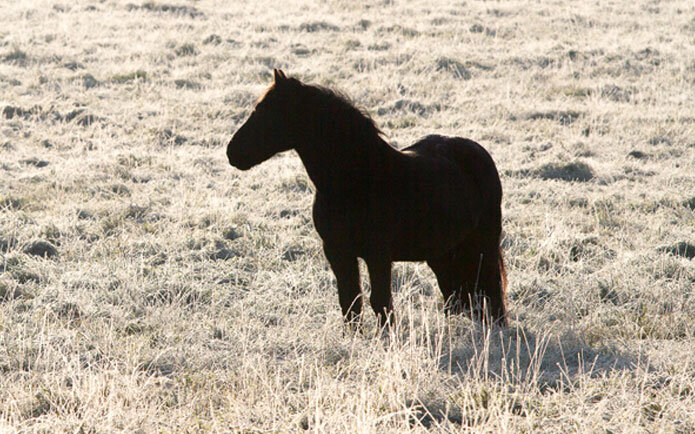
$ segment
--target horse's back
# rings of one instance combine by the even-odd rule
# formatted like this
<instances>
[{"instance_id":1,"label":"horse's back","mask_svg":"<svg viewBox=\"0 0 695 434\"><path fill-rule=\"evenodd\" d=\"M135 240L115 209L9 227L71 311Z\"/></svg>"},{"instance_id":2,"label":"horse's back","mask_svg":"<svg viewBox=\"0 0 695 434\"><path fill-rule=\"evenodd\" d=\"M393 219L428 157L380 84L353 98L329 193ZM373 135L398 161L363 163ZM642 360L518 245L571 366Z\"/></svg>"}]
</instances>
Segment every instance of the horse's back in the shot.
<instances>
[{"instance_id":1,"label":"horse's back","mask_svg":"<svg viewBox=\"0 0 695 434\"><path fill-rule=\"evenodd\" d=\"M489 165L495 165L489 153L481 145L474 141L466 138L436 135L428 135L410 146L402 150L403 152L424 157L437 158L444 158L454 162L462 163L462 158L467 158L473 160L479 159Z\"/></svg>"},{"instance_id":2,"label":"horse's back","mask_svg":"<svg viewBox=\"0 0 695 434\"><path fill-rule=\"evenodd\" d=\"M483 195L487 196L492 192L493 201L499 206L502 194L501 184L495 163L486 149L476 142L467 138L436 135L428 135L410 146L401 150L406 154L427 159L442 160L454 165L467 177L473 177L480 188L485 190Z\"/></svg>"}]
</instances>

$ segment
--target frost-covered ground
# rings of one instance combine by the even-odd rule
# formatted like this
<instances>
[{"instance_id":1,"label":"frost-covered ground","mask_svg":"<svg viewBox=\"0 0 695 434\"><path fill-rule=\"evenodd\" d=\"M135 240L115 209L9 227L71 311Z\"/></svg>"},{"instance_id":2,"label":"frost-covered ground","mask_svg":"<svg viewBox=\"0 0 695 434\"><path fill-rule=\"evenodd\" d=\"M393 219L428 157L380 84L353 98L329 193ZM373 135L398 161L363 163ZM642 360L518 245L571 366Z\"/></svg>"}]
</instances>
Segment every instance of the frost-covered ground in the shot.
<instances>
[{"instance_id":1,"label":"frost-covered ground","mask_svg":"<svg viewBox=\"0 0 695 434\"><path fill-rule=\"evenodd\" d=\"M691 1L540 2L522 1L298 1L294 2L160 1L150 2L9 0L0 5L0 403L0 431L301 431L334 432L475 431L614 432L695 431L695 8ZM313 188L296 154L287 152L243 174L227 165L223 148L270 80L274 66L305 81L341 89L372 115L393 145L404 146L431 132L468 136L487 147L498 164L505 192L503 208L511 319L508 330L484 330L466 318L446 319L434 276L423 264L397 264L394 268L395 304L402 320L389 338L375 337L375 319L367 309L365 334L344 333L333 279L310 219Z\"/></svg>"}]
</instances>

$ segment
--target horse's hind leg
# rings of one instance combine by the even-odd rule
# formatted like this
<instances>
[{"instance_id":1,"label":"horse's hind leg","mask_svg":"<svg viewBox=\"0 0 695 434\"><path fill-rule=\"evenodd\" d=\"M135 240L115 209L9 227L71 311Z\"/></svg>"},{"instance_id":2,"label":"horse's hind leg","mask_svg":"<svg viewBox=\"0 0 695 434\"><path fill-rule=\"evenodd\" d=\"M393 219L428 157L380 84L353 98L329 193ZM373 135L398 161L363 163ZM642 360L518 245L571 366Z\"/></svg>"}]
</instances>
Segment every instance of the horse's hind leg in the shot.
<instances>
[{"instance_id":1,"label":"horse's hind leg","mask_svg":"<svg viewBox=\"0 0 695 434\"><path fill-rule=\"evenodd\" d=\"M482 259L480 276L478 286L478 290L483 292L488 303L488 312L493 321L506 326L506 300L504 284L502 273L503 269L499 240L484 249Z\"/></svg>"},{"instance_id":2,"label":"horse's hind leg","mask_svg":"<svg viewBox=\"0 0 695 434\"><path fill-rule=\"evenodd\" d=\"M446 302L445 309L447 313L458 313L475 308L474 316L483 320L481 301L485 300L486 315L490 315L493 321L505 322L505 305L499 265L499 242L483 241L480 234L474 234L440 259L427 261L437 278L440 289Z\"/></svg>"},{"instance_id":3,"label":"horse's hind leg","mask_svg":"<svg viewBox=\"0 0 695 434\"><path fill-rule=\"evenodd\" d=\"M460 255L464 258L459 264L462 277L462 296L464 303L469 299L479 302L485 301L485 316L490 316L493 322L498 322L503 325L506 323L506 308L499 241L499 230L488 230L482 228L470 236L466 243L459 246Z\"/></svg>"},{"instance_id":4,"label":"horse's hind leg","mask_svg":"<svg viewBox=\"0 0 695 434\"><path fill-rule=\"evenodd\" d=\"M460 265L461 259L457 248L452 250L441 257L426 261L435 274L441 292L445 301L445 312L448 314L454 314L462 312L467 306L467 301L462 299L461 295L462 283L462 275Z\"/></svg>"},{"instance_id":5,"label":"horse's hind leg","mask_svg":"<svg viewBox=\"0 0 695 434\"><path fill-rule=\"evenodd\" d=\"M391 284L391 262L386 260L380 260L370 259L366 260L370 278L371 288L370 303L379 321L381 327L394 325L394 316L392 303Z\"/></svg>"}]
</instances>

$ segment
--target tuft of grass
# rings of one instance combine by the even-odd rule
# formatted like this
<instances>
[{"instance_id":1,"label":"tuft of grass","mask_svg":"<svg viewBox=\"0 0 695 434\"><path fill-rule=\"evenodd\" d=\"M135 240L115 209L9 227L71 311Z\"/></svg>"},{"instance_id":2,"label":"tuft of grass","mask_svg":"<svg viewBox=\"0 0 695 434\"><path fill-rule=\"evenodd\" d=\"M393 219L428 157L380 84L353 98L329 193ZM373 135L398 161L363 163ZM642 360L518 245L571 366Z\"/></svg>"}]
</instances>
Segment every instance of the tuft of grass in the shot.
<instances>
[{"instance_id":1,"label":"tuft of grass","mask_svg":"<svg viewBox=\"0 0 695 434\"><path fill-rule=\"evenodd\" d=\"M75 109L68 113L61 118L66 122L70 122L75 121L76 124L84 127L89 126L101 120L102 119L93 114L87 113L85 109Z\"/></svg>"},{"instance_id":2,"label":"tuft of grass","mask_svg":"<svg viewBox=\"0 0 695 434\"><path fill-rule=\"evenodd\" d=\"M70 321L74 321L78 320L84 316L84 314L78 304L73 302L65 302L56 307L54 311L58 316Z\"/></svg>"},{"instance_id":3,"label":"tuft of grass","mask_svg":"<svg viewBox=\"0 0 695 434\"><path fill-rule=\"evenodd\" d=\"M203 40L203 44L207 44L218 45L222 43L222 39L219 35L215 34L211 34Z\"/></svg>"},{"instance_id":4,"label":"tuft of grass","mask_svg":"<svg viewBox=\"0 0 695 434\"><path fill-rule=\"evenodd\" d=\"M371 27L372 23L370 20L364 19L360 19L357 24L358 28L364 31Z\"/></svg>"},{"instance_id":5,"label":"tuft of grass","mask_svg":"<svg viewBox=\"0 0 695 434\"><path fill-rule=\"evenodd\" d=\"M669 253L675 256L685 257L683 258L691 259L695 258L695 244L684 241L672 245L659 247L657 250L660 252Z\"/></svg>"},{"instance_id":6,"label":"tuft of grass","mask_svg":"<svg viewBox=\"0 0 695 434\"><path fill-rule=\"evenodd\" d=\"M591 167L586 163L579 161L567 163L558 163L554 162L545 164L543 165L535 171L536 175L542 179L547 180L558 180L569 181L586 182L592 180L595 176Z\"/></svg>"},{"instance_id":7,"label":"tuft of grass","mask_svg":"<svg viewBox=\"0 0 695 434\"><path fill-rule=\"evenodd\" d=\"M24 299L31 298L31 295L27 292L26 288L22 286L17 284L14 280L8 279L0 279L0 303L20 299Z\"/></svg>"},{"instance_id":8,"label":"tuft of grass","mask_svg":"<svg viewBox=\"0 0 695 434\"><path fill-rule=\"evenodd\" d=\"M453 75L456 79L468 80L472 78L472 74L470 72L465 66L464 64L457 60L446 57L441 57L436 60L436 71L445 71Z\"/></svg>"},{"instance_id":9,"label":"tuft of grass","mask_svg":"<svg viewBox=\"0 0 695 434\"><path fill-rule=\"evenodd\" d=\"M190 80L184 79L176 79L178 80L174 80L174 83L178 89L191 89L195 90L201 88L201 85L198 83Z\"/></svg>"},{"instance_id":10,"label":"tuft of grass","mask_svg":"<svg viewBox=\"0 0 695 434\"><path fill-rule=\"evenodd\" d=\"M339 26L323 21L315 21L313 22L303 23L299 26L299 30L301 31L313 33L314 32L324 31L328 31L335 32L340 30Z\"/></svg>"},{"instance_id":11,"label":"tuft of grass","mask_svg":"<svg viewBox=\"0 0 695 434\"><path fill-rule=\"evenodd\" d=\"M469 31L472 33L479 33L483 34L483 33L487 36L495 36L497 32L495 30L478 23L477 23L475 24L474 24L469 27Z\"/></svg>"},{"instance_id":12,"label":"tuft of grass","mask_svg":"<svg viewBox=\"0 0 695 434\"><path fill-rule=\"evenodd\" d=\"M627 156L636 159L641 160L648 159L650 156L646 153L639 150L633 150L628 153Z\"/></svg>"},{"instance_id":13,"label":"tuft of grass","mask_svg":"<svg viewBox=\"0 0 695 434\"><path fill-rule=\"evenodd\" d=\"M54 245L49 242L42 240L36 240L29 243L23 250L25 254L39 257L44 258L50 258L54 257L58 255L58 250Z\"/></svg>"},{"instance_id":14,"label":"tuft of grass","mask_svg":"<svg viewBox=\"0 0 695 434\"><path fill-rule=\"evenodd\" d=\"M660 135L659 135L651 137L648 141L648 143L653 146L662 145L670 146L672 143L671 139L668 137Z\"/></svg>"},{"instance_id":15,"label":"tuft of grass","mask_svg":"<svg viewBox=\"0 0 695 434\"><path fill-rule=\"evenodd\" d=\"M624 88L620 86L607 84L601 88L600 94L602 98L606 98L611 101L615 102L624 103L630 102L634 97L637 92L637 90L631 87L627 88Z\"/></svg>"},{"instance_id":16,"label":"tuft of grass","mask_svg":"<svg viewBox=\"0 0 695 434\"><path fill-rule=\"evenodd\" d=\"M152 1L147 1L140 6L132 4L128 4L126 8L130 11L137 10L143 10L151 12L160 12L175 15L183 15L194 19L205 17L204 13L195 7L184 5L175 5L164 3L159 3Z\"/></svg>"},{"instance_id":17,"label":"tuft of grass","mask_svg":"<svg viewBox=\"0 0 695 434\"><path fill-rule=\"evenodd\" d=\"M187 56L192 56L197 54L197 50L195 46L195 45L188 43L187 44L183 44L175 48L175 54L180 57Z\"/></svg>"},{"instance_id":18,"label":"tuft of grass","mask_svg":"<svg viewBox=\"0 0 695 434\"><path fill-rule=\"evenodd\" d=\"M19 210L25 207L26 203L27 203L25 199L21 197L8 196L6 197L0 198L0 210L6 209L7 210Z\"/></svg>"},{"instance_id":19,"label":"tuft of grass","mask_svg":"<svg viewBox=\"0 0 695 434\"><path fill-rule=\"evenodd\" d=\"M30 119L32 116L40 113L40 107L34 107L30 109L25 109L21 107L8 105L3 108L2 114L4 118L8 119L12 119L16 117L26 119Z\"/></svg>"},{"instance_id":20,"label":"tuft of grass","mask_svg":"<svg viewBox=\"0 0 695 434\"><path fill-rule=\"evenodd\" d=\"M575 111L563 110L553 110L551 111L546 111L532 112L525 115L524 118L528 120L552 120L557 122L563 125L568 125L572 124L580 117L581 113Z\"/></svg>"},{"instance_id":21,"label":"tuft of grass","mask_svg":"<svg viewBox=\"0 0 695 434\"><path fill-rule=\"evenodd\" d=\"M17 64L19 65L23 65L27 62L29 58L26 52L17 47L16 46L13 50L3 55L2 59L4 62Z\"/></svg>"},{"instance_id":22,"label":"tuft of grass","mask_svg":"<svg viewBox=\"0 0 695 434\"><path fill-rule=\"evenodd\" d=\"M120 84L138 80L146 81L148 78L147 72L143 70L139 70L124 74L117 74L112 76L110 80L112 82Z\"/></svg>"},{"instance_id":23,"label":"tuft of grass","mask_svg":"<svg viewBox=\"0 0 695 434\"><path fill-rule=\"evenodd\" d=\"M581 98L585 98L590 96L594 93L592 89L578 86L570 86L562 89L562 93L567 96L572 97Z\"/></svg>"},{"instance_id":24,"label":"tuft of grass","mask_svg":"<svg viewBox=\"0 0 695 434\"><path fill-rule=\"evenodd\" d=\"M83 75L79 78L86 90L87 89L91 89L100 85L99 81L92 75L88 73Z\"/></svg>"}]
</instances>

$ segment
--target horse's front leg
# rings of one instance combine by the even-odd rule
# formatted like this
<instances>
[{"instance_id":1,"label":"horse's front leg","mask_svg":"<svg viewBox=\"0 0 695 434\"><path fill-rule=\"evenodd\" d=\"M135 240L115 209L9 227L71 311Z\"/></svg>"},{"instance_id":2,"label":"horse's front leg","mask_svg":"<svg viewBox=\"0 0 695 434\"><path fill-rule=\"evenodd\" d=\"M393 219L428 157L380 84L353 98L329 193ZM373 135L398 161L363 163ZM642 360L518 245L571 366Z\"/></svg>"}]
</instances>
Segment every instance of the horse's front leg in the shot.
<instances>
[{"instance_id":1,"label":"horse's front leg","mask_svg":"<svg viewBox=\"0 0 695 434\"><path fill-rule=\"evenodd\" d=\"M377 317L382 328L393 326L395 323L395 318L393 310L391 288L391 261L383 259L370 259L366 261L370 277L371 289L370 303Z\"/></svg>"},{"instance_id":2,"label":"horse's front leg","mask_svg":"<svg viewBox=\"0 0 695 434\"><path fill-rule=\"evenodd\" d=\"M358 322L362 307L359 271L356 257L348 254L338 248L324 244L324 252L329 263L336 277L340 303L344 320L350 325L354 325Z\"/></svg>"}]
</instances>

